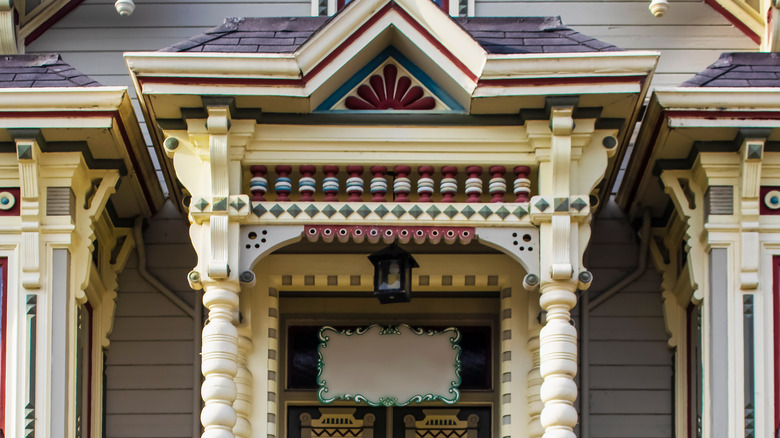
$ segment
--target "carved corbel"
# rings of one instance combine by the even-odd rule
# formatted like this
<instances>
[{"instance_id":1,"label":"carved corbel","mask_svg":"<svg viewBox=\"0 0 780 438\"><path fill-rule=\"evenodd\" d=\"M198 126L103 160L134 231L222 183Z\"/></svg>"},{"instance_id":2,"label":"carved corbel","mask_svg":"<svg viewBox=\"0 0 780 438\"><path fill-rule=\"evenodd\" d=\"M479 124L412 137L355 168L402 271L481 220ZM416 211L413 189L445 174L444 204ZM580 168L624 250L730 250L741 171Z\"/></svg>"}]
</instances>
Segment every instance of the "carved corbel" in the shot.
<instances>
[{"instance_id":1,"label":"carved corbel","mask_svg":"<svg viewBox=\"0 0 780 438\"><path fill-rule=\"evenodd\" d=\"M20 214L22 221L22 233L21 266L22 270L21 281L23 286L28 289L39 289L41 285L41 252L39 232L41 222L40 177L40 169L39 160L41 152L36 139L16 139L16 146L20 180Z\"/></svg>"},{"instance_id":2,"label":"carved corbel","mask_svg":"<svg viewBox=\"0 0 780 438\"><path fill-rule=\"evenodd\" d=\"M554 198L553 211L550 218L552 243L551 250L550 275L553 280L565 280L571 278L573 273L571 254L571 218L569 212L569 199L571 180L571 164L572 144L571 135L574 128L573 107L553 107L551 113L551 168L552 172L551 191ZM536 203L532 199L532 205Z\"/></svg>"},{"instance_id":3,"label":"carved corbel","mask_svg":"<svg viewBox=\"0 0 780 438\"><path fill-rule=\"evenodd\" d=\"M214 279L225 279L230 276L229 258L228 199L230 192L228 145L228 131L230 127L229 107L208 107L207 129L209 134L209 155L211 179L211 212L209 220L210 240L210 254L208 260L208 276Z\"/></svg>"},{"instance_id":4,"label":"carved corbel","mask_svg":"<svg viewBox=\"0 0 780 438\"><path fill-rule=\"evenodd\" d=\"M742 162L741 195L741 207L740 211L741 217L741 254L740 281L742 290L752 290L757 288L759 283L758 269L759 265L759 253L756 249L759 245L759 215L760 201L759 196L761 176L761 166L763 155L765 139L747 139L743 144L740 151Z\"/></svg>"},{"instance_id":5,"label":"carved corbel","mask_svg":"<svg viewBox=\"0 0 780 438\"><path fill-rule=\"evenodd\" d=\"M689 171L666 170L661 173L660 177L664 186L664 190L670 197L676 208L675 209L684 227L684 238L687 249L687 266L689 273L690 285L693 292L693 298L698 301L703 300L703 292L699 286L704 278L705 266L704 253L705 255L704 216L702 205L704 194L699 185L690 183Z\"/></svg>"}]
</instances>

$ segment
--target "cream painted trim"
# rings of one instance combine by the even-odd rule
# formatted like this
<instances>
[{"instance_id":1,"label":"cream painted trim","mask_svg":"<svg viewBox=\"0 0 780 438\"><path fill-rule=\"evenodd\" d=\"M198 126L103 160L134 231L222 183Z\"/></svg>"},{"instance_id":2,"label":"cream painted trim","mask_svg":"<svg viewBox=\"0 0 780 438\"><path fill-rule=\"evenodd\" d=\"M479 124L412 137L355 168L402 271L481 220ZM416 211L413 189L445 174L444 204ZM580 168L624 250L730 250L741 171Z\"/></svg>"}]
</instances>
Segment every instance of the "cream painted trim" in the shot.
<instances>
[{"instance_id":1,"label":"cream painted trim","mask_svg":"<svg viewBox=\"0 0 780 438\"><path fill-rule=\"evenodd\" d=\"M127 93L127 87L97 87L51 88L42 88L22 89L16 88L0 89L0 111L34 111L47 110L70 111L92 111L109 110L114 111L118 109Z\"/></svg>"},{"instance_id":2,"label":"cream painted trim","mask_svg":"<svg viewBox=\"0 0 780 438\"><path fill-rule=\"evenodd\" d=\"M395 3L405 11L457 58L463 62L478 77L484 63L485 51L470 35L448 17L448 14L432 2L427 0L396 0ZM376 12L387 4L389 0L363 0L359 2L351 2L342 13L335 16L328 24L313 35L296 53L302 71L308 72L323 59L330 54L333 49L343 42L357 29L373 16ZM407 24L400 16L390 22L394 25ZM387 17L397 16L398 12L392 11Z\"/></svg>"},{"instance_id":3,"label":"cream painted trim","mask_svg":"<svg viewBox=\"0 0 780 438\"><path fill-rule=\"evenodd\" d=\"M653 71L661 53L649 51L626 51L620 52L528 54L499 55L495 54L488 55L480 80L534 77L586 77L592 75L622 76L639 74L646 75Z\"/></svg>"},{"instance_id":4,"label":"cream painted trim","mask_svg":"<svg viewBox=\"0 0 780 438\"><path fill-rule=\"evenodd\" d=\"M19 31L19 39L23 40L30 34L42 25L70 2L70 0L49 1L51 2L47 5L40 5L44 8L38 7L29 14L34 17L22 25ZM25 21L26 17L23 11L18 11L21 17L21 21Z\"/></svg>"},{"instance_id":5,"label":"cream painted trim","mask_svg":"<svg viewBox=\"0 0 780 438\"><path fill-rule=\"evenodd\" d=\"M302 76L295 54L256 54L200 53L142 52L126 52L124 56L129 69L136 75L149 76L217 77L264 78L298 80Z\"/></svg>"},{"instance_id":6,"label":"cream painted trim","mask_svg":"<svg viewBox=\"0 0 780 438\"><path fill-rule=\"evenodd\" d=\"M619 83L617 84L596 84L592 85L572 84L541 86L532 84L512 86L498 85L494 86L488 85L481 85L474 91L472 100L479 98L486 98L510 96L544 96L567 95L610 94L633 94L640 93L642 89L638 83ZM477 114L473 110L472 113Z\"/></svg>"},{"instance_id":7,"label":"cream painted trim","mask_svg":"<svg viewBox=\"0 0 780 438\"><path fill-rule=\"evenodd\" d=\"M661 107L667 110L683 110L690 109L704 111L719 111L725 108L732 109L759 110L780 110L780 88L720 88L716 89L675 87L671 88L657 88L654 93Z\"/></svg>"}]
</instances>

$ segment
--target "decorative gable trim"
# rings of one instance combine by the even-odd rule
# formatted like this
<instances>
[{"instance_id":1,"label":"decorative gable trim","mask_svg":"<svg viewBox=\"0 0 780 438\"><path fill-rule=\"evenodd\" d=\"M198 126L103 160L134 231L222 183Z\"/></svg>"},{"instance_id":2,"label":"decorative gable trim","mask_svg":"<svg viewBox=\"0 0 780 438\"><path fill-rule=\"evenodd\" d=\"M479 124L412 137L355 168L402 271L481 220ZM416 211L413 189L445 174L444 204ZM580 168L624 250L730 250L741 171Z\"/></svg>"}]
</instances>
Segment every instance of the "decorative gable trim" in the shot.
<instances>
[{"instance_id":1,"label":"decorative gable trim","mask_svg":"<svg viewBox=\"0 0 780 438\"><path fill-rule=\"evenodd\" d=\"M316 111L349 111L354 110L383 111L388 108L383 104L373 109L370 101L360 95L367 93L365 86L377 95L378 100L382 101L381 97L385 90L385 84L377 82L376 75L384 82L390 79L385 75L393 70L387 66L393 66L396 70L393 89L398 91L398 86L404 77L409 79L409 85L406 92L406 96L412 93L412 89L418 87L422 92L418 99L403 101L407 104L402 108L392 108L398 110L424 110L454 112L461 112L466 111L456 100L440 87L422 70L413 63L394 47L388 47L350 78L319 106ZM362 102L368 104L363 107L356 107ZM432 106L422 105L429 102ZM356 104L350 108L350 103Z\"/></svg>"}]
</instances>

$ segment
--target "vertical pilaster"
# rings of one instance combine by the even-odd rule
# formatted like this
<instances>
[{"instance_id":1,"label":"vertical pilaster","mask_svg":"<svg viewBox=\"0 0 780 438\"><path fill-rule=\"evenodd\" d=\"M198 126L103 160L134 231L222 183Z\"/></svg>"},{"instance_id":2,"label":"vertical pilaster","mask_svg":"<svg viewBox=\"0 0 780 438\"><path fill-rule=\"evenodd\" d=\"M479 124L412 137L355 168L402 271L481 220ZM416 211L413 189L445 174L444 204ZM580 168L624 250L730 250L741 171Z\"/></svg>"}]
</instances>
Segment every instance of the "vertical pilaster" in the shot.
<instances>
[{"instance_id":1,"label":"vertical pilaster","mask_svg":"<svg viewBox=\"0 0 780 438\"><path fill-rule=\"evenodd\" d=\"M238 282L222 281L204 285L203 303L208 311L208 322L203 330L202 341L202 354L201 369L204 376L201 392L205 404L201 413L201 421L204 427L203 438L233 438L233 428L236 423L236 413L233 406L237 393L234 381L238 366L238 334L233 322L233 315L239 304L238 294L239 288Z\"/></svg>"},{"instance_id":2,"label":"vertical pilaster","mask_svg":"<svg viewBox=\"0 0 780 438\"><path fill-rule=\"evenodd\" d=\"M540 391L543 380L540 371L540 353L539 328L534 318L534 327L529 330L528 343L528 351L531 356L532 366L527 376L527 400L529 416L528 433L528 438L540 438L544 433L544 429L541 424L540 416L544 405L541 399Z\"/></svg>"},{"instance_id":3,"label":"vertical pilaster","mask_svg":"<svg viewBox=\"0 0 780 438\"><path fill-rule=\"evenodd\" d=\"M512 379L512 289L508 288L501 291L501 363L500 367L501 373L501 437L508 438L512 436Z\"/></svg>"},{"instance_id":4,"label":"vertical pilaster","mask_svg":"<svg viewBox=\"0 0 780 438\"><path fill-rule=\"evenodd\" d=\"M728 438L730 429L729 420L730 416L729 405L729 365L730 361L729 348L728 307L729 302L728 269L728 250L724 248L713 248L709 255L709 303L706 307L704 322L705 337L709 339L708 345L709 351L705 359L708 363L705 369L709 371L709 397L705 394L705 398L709 403L709 421L706 422L705 427L709 426L709 431L705 428L704 435L713 438Z\"/></svg>"},{"instance_id":5,"label":"vertical pilaster","mask_svg":"<svg viewBox=\"0 0 780 438\"><path fill-rule=\"evenodd\" d=\"M268 326L267 345L268 354L267 367L268 371L267 408L267 436L271 438L276 437L278 432L277 424L278 412L278 366L279 336L278 332L279 328L278 311L278 292L276 288L269 288L268 307L268 317L267 322Z\"/></svg>"}]
</instances>

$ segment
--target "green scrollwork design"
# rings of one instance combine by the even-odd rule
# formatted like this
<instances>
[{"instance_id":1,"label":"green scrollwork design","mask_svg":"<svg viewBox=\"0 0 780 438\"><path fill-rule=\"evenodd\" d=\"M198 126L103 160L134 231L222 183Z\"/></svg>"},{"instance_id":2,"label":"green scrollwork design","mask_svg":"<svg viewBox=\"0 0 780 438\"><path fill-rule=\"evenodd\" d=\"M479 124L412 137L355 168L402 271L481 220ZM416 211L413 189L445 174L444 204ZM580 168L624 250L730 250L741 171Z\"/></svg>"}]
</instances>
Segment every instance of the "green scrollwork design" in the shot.
<instances>
[{"instance_id":1,"label":"green scrollwork design","mask_svg":"<svg viewBox=\"0 0 780 438\"><path fill-rule=\"evenodd\" d=\"M322 327L318 334L320 342L318 352L317 375L317 382L320 387L317 394L320 402L326 405L335 401L353 401L357 403L365 403L373 407L383 407L393 406L402 407L414 403L419 403L433 401L440 401L446 404L455 404L459 399L460 394L459 387L462 381L460 373L461 367L461 348L459 344L461 337L459 329L452 327L439 331L420 328L414 328L406 324L395 326L387 326L383 328L378 324L374 324L367 327L353 329L346 329L341 331L329 326ZM400 403L395 397L389 396L380 397L379 400L374 401L361 394L343 394L332 397L328 396L329 389L325 380L321 379L324 368L324 359L321 350L326 348L329 340L328 331L347 336L362 335L375 327L381 327L379 335L401 335L400 327L404 327L416 335L421 336L431 336L449 332L453 335L449 339L452 349L457 351L454 366L456 379L450 382L451 387L447 390L451 397L432 394L416 395Z\"/></svg>"}]
</instances>

